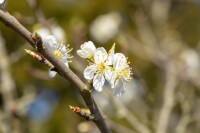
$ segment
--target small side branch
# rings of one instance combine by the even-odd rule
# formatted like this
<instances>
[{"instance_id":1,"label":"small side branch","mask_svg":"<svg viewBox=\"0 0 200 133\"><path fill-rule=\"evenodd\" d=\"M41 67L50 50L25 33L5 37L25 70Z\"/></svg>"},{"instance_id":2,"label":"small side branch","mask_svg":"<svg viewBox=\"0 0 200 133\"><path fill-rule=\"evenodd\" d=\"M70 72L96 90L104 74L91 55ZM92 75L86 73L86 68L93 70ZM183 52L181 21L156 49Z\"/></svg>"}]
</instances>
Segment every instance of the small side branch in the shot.
<instances>
[{"instance_id":1,"label":"small side branch","mask_svg":"<svg viewBox=\"0 0 200 133\"><path fill-rule=\"evenodd\" d=\"M81 108L76 106L76 107L69 105L70 109L77 114L82 117L86 119L87 120L93 121L94 119L94 117L89 110L90 109Z\"/></svg>"},{"instance_id":2,"label":"small side branch","mask_svg":"<svg viewBox=\"0 0 200 133\"><path fill-rule=\"evenodd\" d=\"M156 133L165 133L167 132L167 128L169 121L170 117L174 104L173 105L174 101L174 97L175 89L177 84L176 77L176 73L174 68L173 65L168 65L168 67L166 67L166 79L164 88L163 99L164 97L163 102L163 104L158 118L158 122L156 130Z\"/></svg>"}]
</instances>

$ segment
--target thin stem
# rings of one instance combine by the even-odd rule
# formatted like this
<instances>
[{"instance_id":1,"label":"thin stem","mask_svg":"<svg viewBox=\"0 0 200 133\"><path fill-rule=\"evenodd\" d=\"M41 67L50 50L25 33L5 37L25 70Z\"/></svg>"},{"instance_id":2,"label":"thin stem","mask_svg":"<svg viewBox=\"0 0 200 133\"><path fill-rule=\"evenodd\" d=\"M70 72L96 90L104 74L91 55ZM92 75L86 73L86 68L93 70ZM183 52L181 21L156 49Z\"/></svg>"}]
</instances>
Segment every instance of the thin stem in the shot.
<instances>
[{"instance_id":1,"label":"thin stem","mask_svg":"<svg viewBox=\"0 0 200 133\"><path fill-rule=\"evenodd\" d=\"M39 53L45 57L47 59L58 69L61 74L62 72L62 76L68 80L77 88L86 104L89 109L94 116L94 123L98 126L99 130L103 133L109 133L111 132L109 128L107 126L100 112L99 111L97 106L91 94L87 89L87 86L66 66L63 62L56 58L48 48L45 48L39 51ZM35 42L32 37L32 33L30 32L23 26L11 15L7 12L0 10L0 21L5 24L5 25L18 33L28 42L35 48L36 48L36 46Z\"/></svg>"},{"instance_id":2,"label":"thin stem","mask_svg":"<svg viewBox=\"0 0 200 133\"><path fill-rule=\"evenodd\" d=\"M169 123L169 119L174 105L174 99L175 99L174 95L177 83L175 70L173 65L168 65L166 72L166 82L164 87L163 98L164 98L163 100L163 104L161 109L160 112L158 120L158 124L157 126L156 133L166 133L167 131L167 127Z\"/></svg>"}]
</instances>

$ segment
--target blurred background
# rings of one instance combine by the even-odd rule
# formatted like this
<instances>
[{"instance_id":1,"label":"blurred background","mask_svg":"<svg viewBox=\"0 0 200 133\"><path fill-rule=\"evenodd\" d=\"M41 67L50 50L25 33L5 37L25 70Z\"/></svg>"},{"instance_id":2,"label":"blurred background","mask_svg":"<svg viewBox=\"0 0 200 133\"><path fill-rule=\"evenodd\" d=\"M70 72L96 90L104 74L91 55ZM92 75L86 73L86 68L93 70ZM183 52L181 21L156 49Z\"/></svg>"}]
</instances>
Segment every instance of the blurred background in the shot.
<instances>
[{"instance_id":1,"label":"blurred background","mask_svg":"<svg viewBox=\"0 0 200 133\"><path fill-rule=\"evenodd\" d=\"M74 49L71 53L74 57L69 67L85 82L83 75L83 70L87 65L87 61L77 56L76 51L85 42L91 40L98 47L105 47L108 51L114 42L116 45L116 52L122 52L127 56L133 70L133 80L127 84L126 93L120 97L114 97L109 86L105 85L103 92L99 93L92 91L95 99L109 126L114 133L199 133L200 129L200 41L200 0L91 0L25 0L15 1L7 0L7 5L6 9L19 20L19 22L32 32L37 32L41 35L54 34L59 41L69 45ZM98 133L99 131L93 123L86 121L78 116L69 109L69 105L84 107L84 103L81 98L77 90L67 81L58 75L52 79L48 77L48 68L32 59L29 55L25 54L24 49L32 49L22 37L0 23L0 133Z\"/></svg>"}]
</instances>

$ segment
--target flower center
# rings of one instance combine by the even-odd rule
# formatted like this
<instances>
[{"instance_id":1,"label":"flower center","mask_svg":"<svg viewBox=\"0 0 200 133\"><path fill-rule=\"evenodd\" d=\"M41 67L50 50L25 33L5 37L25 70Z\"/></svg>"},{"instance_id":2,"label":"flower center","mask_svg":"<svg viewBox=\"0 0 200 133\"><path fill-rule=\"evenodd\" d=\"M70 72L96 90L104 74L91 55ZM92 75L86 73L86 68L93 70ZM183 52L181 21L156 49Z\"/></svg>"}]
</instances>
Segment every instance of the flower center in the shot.
<instances>
[{"instance_id":1,"label":"flower center","mask_svg":"<svg viewBox=\"0 0 200 133\"><path fill-rule=\"evenodd\" d=\"M121 73L122 76L125 77L129 76L130 74L130 70L128 69L124 69Z\"/></svg>"},{"instance_id":2,"label":"flower center","mask_svg":"<svg viewBox=\"0 0 200 133\"><path fill-rule=\"evenodd\" d=\"M128 68L124 68L126 69L120 70L116 72L118 76L118 78L123 78L128 80L132 78L130 76L131 72L130 74L130 69Z\"/></svg>"},{"instance_id":3,"label":"flower center","mask_svg":"<svg viewBox=\"0 0 200 133\"><path fill-rule=\"evenodd\" d=\"M105 73L104 72L106 68L106 64L103 62L99 64L98 63L97 70L99 72Z\"/></svg>"},{"instance_id":4,"label":"flower center","mask_svg":"<svg viewBox=\"0 0 200 133\"><path fill-rule=\"evenodd\" d=\"M57 56L59 59L62 58L62 55L60 51L58 50L54 50L54 52L53 52L55 56Z\"/></svg>"}]
</instances>

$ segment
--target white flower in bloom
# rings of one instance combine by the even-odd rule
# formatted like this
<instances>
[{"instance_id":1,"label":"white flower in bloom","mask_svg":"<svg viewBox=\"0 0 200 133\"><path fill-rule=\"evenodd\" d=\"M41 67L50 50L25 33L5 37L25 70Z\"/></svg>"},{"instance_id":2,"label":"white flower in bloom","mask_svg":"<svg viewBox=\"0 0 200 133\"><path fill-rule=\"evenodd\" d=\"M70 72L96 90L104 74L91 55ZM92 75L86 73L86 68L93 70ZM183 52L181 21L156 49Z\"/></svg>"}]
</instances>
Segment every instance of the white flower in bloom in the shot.
<instances>
[{"instance_id":1,"label":"white flower in bloom","mask_svg":"<svg viewBox=\"0 0 200 133\"><path fill-rule=\"evenodd\" d=\"M128 64L126 57L121 53L116 53L113 58L113 69L114 69L110 78L110 83L112 88L114 88L113 90L113 94L116 96L120 96L124 94L125 90L125 81L129 81L131 79L130 75L131 77L131 70Z\"/></svg>"},{"instance_id":2,"label":"white flower in bloom","mask_svg":"<svg viewBox=\"0 0 200 133\"><path fill-rule=\"evenodd\" d=\"M104 78L105 73L109 70L109 62L107 61L108 57L108 55L106 51L102 46L101 48L97 48L95 53L94 56L94 63L87 67L84 71L84 77L89 80L92 80L93 78L93 85L94 89L98 91L102 91L105 80L105 76Z\"/></svg>"},{"instance_id":3,"label":"white flower in bloom","mask_svg":"<svg viewBox=\"0 0 200 133\"><path fill-rule=\"evenodd\" d=\"M92 58L96 50L96 48L94 44L92 43L94 42L89 41L87 42L86 42L80 46L81 48L81 50L78 50L77 53L80 57L85 58Z\"/></svg>"},{"instance_id":4,"label":"white flower in bloom","mask_svg":"<svg viewBox=\"0 0 200 133\"><path fill-rule=\"evenodd\" d=\"M58 42L54 36L50 35L43 37L43 44L50 49L57 58L59 58L68 68L68 58L71 58L68 53L72 50L68 49L67 49L65 45L63 44L58 43ZM57 72L49 70L49 75L50 77L54 77L55 76Z\"/></svg>"}]
</instances>

